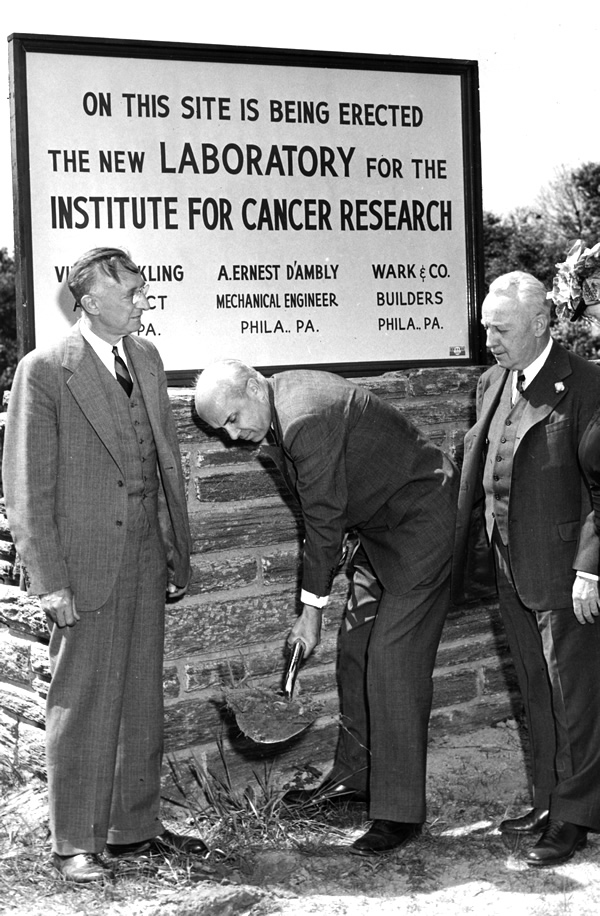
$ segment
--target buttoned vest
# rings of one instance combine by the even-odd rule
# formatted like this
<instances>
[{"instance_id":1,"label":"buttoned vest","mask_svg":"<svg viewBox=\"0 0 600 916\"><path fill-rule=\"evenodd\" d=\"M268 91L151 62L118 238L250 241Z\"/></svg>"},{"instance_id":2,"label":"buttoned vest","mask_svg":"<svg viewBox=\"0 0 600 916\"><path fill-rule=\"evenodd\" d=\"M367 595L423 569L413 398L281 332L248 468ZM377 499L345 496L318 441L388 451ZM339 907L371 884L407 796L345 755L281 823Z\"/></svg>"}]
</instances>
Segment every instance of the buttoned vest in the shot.
<instances>
[{"instance_id":1,"label":"buttoned vest","mask_svg":"<svg viewBox=\"0 0 600 916\"><path fill-rule=\"evenodd\" d=\"M144 400L133 368L129 364L129 369L133 383L133 390L129 398L116 380L98 360L99 372L111 409L111 413L119 441L124 481L129 498L143 503L148 512L155 512L157 507L158 487L157 456L154 439Z\"/></svg>"},{"instance_id":2,"label":"buttoned vest","mask_svg":"<svg viewBox=\"0 0 600 916\"><path fill-rule=\"evenodd\" d=\"M517 441L519 426L526 402L524 397L519 397L513 407L511 403L512 386L511 381L511 373L509 373L497 408L492 418L488 433L488 443L484 470L483 481L486 498L486 526L490 541L495 523L504 545L508 543L508 515L514 454Z\"/></svg>"}]
</instances>

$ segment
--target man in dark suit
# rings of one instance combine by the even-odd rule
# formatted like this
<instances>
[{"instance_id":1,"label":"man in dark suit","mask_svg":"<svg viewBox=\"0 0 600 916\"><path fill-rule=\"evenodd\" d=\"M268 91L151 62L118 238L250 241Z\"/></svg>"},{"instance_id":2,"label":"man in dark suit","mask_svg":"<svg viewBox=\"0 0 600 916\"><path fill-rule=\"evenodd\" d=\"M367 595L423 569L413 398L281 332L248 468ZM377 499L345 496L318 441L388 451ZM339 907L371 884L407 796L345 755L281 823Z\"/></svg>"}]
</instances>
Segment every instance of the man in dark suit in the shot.
<instances>
[{"instance_id":1,"label":"man in dark suit","mask_svg":"<svg viewBox=\"0 0 600 916\"><path fill-rule=\"evenodd\" d=\"M568 860L586 841L588 829L600 830L600 694L597 687L600 668L600 626L590 626L598 612L598 541L594 534L590 497L578 464L578 444L600 399L600 369L561 347L550 335L550 305L543 285L529 274L517 271L498 278L491 286L482 308L482 322L487 334L487 344L498 364L482 374L477 391L477 423L466 436L459 504L453 578L453 599L460 601L468 584L465 575L472 566L484 567L473 541L482 534L485 552L493 555L501 610L528 720L532 759L533 809L523 816L503 821L502 833L517 835L543 833L526 858L530 866L551 866Z\"/></svg>"},{"instance_id":2,"label":"man in dark suit","mask_svg":"<svg viewBox=\"0 0 600 916\"><path fill-rule=\"evenodd\" d=\"M211 427L223 429L231 438L260 442L271 432L275 443L273 454L302 509L305 532L301 602L304 610L287 638L290 645L301 639L308 655L319 642L322 613L341 559L346 531L355 531L360 542L354 555L351 591L341 631L339 665L342 726L333 772L312 797L366 800L368 795L373 823L369 831L352 845L353 852L370 855L396 848L417 835L425 818L425 778L427 733L432 697L432 671L449 600L449 579L457 477L452 463L395 408L345 379L318 371L288 371L267 379L239 361L225 360L208 367L199 377L196 392L196 411Z\"/></svg>"},{"instance_id":3,"label":"man in dark suit","mask_svg":"<svg viewBox=\"0 0 600 916\"><path fill-rule=\"evenodd\" d=\"M162 678L165 595L175 598L185 594L190 574L190 538L180 454L160 355L150 342L132 336L141 326L141 315L149 306L144 278L125 251L103 247L88 252L70 269L69 286L83 314L69 335L54 346L34 350L22 359L15 375L7 417L3 470L7 512L29 593L38 596L50 626L51 683L48 691L46 726L50 816L55 866L66 880L89 882L112 876L112 870L99 855L106 846L108 859L152 863L152 856L179 852L205 855L207 846L199 839L166 832L159 819L163 715Z\"/></svg>"}]
</instances>

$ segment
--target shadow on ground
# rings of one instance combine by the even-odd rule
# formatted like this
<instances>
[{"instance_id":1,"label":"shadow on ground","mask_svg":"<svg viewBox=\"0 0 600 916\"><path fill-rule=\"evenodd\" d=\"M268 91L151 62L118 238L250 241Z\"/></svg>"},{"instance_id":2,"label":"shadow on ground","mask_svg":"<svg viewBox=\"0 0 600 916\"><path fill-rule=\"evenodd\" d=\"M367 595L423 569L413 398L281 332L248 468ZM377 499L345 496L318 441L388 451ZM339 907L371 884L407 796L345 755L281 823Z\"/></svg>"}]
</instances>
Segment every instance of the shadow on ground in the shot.
<instances>
[{"instance_id":1,"label":"shadow on ground","mask_svg":"<svg viewBox=\"0 0 600 916\"><path fill-rule=\"evenodd\" d=\"M243 848L215 850L207 861L164 865L156 877L127 876L103 887L70 887L55 876L49 862L44 785L40 782L18 788L0 802L0 912L18 916L65 914L120 916L262 916L277 914L288 916L384 916L402 914L474 914L478 916L555 916L569 914L584 916L600 913L600 837L591 836L586 850L579 852L571 862L553 869L530 869L523 858L532 840L506 847L496 827L501 819L529 807L529 796L522 738L514 721L464 735L433 740L429 756L428 819L421 838L397 852L373 859L349 854L349 845L368 825L365 806L314 811L314 829L307 829L307 818L281 817L275 833L268 832ZM167 823L176 829L190 829L180 810L167 810Z\"/></svg>"}]
</instances>

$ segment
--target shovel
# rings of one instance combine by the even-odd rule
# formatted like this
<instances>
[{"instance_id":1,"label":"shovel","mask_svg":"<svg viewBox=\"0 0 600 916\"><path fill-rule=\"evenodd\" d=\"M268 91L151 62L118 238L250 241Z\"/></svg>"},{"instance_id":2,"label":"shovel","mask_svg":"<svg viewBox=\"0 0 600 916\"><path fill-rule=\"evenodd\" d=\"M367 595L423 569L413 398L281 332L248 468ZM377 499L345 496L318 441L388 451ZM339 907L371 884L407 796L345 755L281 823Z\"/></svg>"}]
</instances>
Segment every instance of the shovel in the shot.
<instances>
[{"instance_id":1,"label":"shovel","mask_svg":"<svg viewBox=\"0 0 600 916\"><path fill-rule=\"evenodd\" d=\"M276 691L267 687L235 687L225 693L226 704L234 714L240 731L257 744L273 744L288 741L305 731L314 721L317 716L316 705L305 699L294 698L294 690L299 668L304 655L304 644L298 640L294 645L286 665L283 680L283 691Z\"/></svg>"}]
</instances>

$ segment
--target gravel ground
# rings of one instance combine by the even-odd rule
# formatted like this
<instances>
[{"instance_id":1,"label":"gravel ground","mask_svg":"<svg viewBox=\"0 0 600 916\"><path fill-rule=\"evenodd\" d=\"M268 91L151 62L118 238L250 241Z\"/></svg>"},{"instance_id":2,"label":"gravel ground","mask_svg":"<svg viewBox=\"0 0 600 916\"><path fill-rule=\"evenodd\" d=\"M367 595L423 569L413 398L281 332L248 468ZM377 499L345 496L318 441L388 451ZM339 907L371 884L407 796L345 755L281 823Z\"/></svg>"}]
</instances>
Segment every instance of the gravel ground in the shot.
<instances>
[{"instance_id":1,"label":"gravel ground","mask_svg":"<svg viewBox=\"0 0 600 916\"><path fill-rule=\"evenodd\" d=\"M513 916L591 916L600 913L600 836L590 835L588 846L565 865L550 869L531 869L525 864L524 855L533 841L523 841L509 849L495 826L506 815L518 814L529 806L525 760L519 731L513 721L462 736L449 736L432 742L429 759L429 816L422 837L400 851L375 859L350 855L347 846L367 828L366 808L357 806L326 816L327 830L309 836L292 820L284 829L285 842L252 845L237 859L204 863L186 870L166 871L151 880L124 879L104 888L73 888L56 879L49 864L45 819L45 800L40 789L21 794L22 802L5 800L0 816L0 913L21 916L64 914L119 916L288 916L383 916L405 914ZM15 833L7 844L7 827L17 808L30 846L26 852ZM21 881L7 880L8 867L18 854L23 862Z\"/></svg>"}]
</instances>

